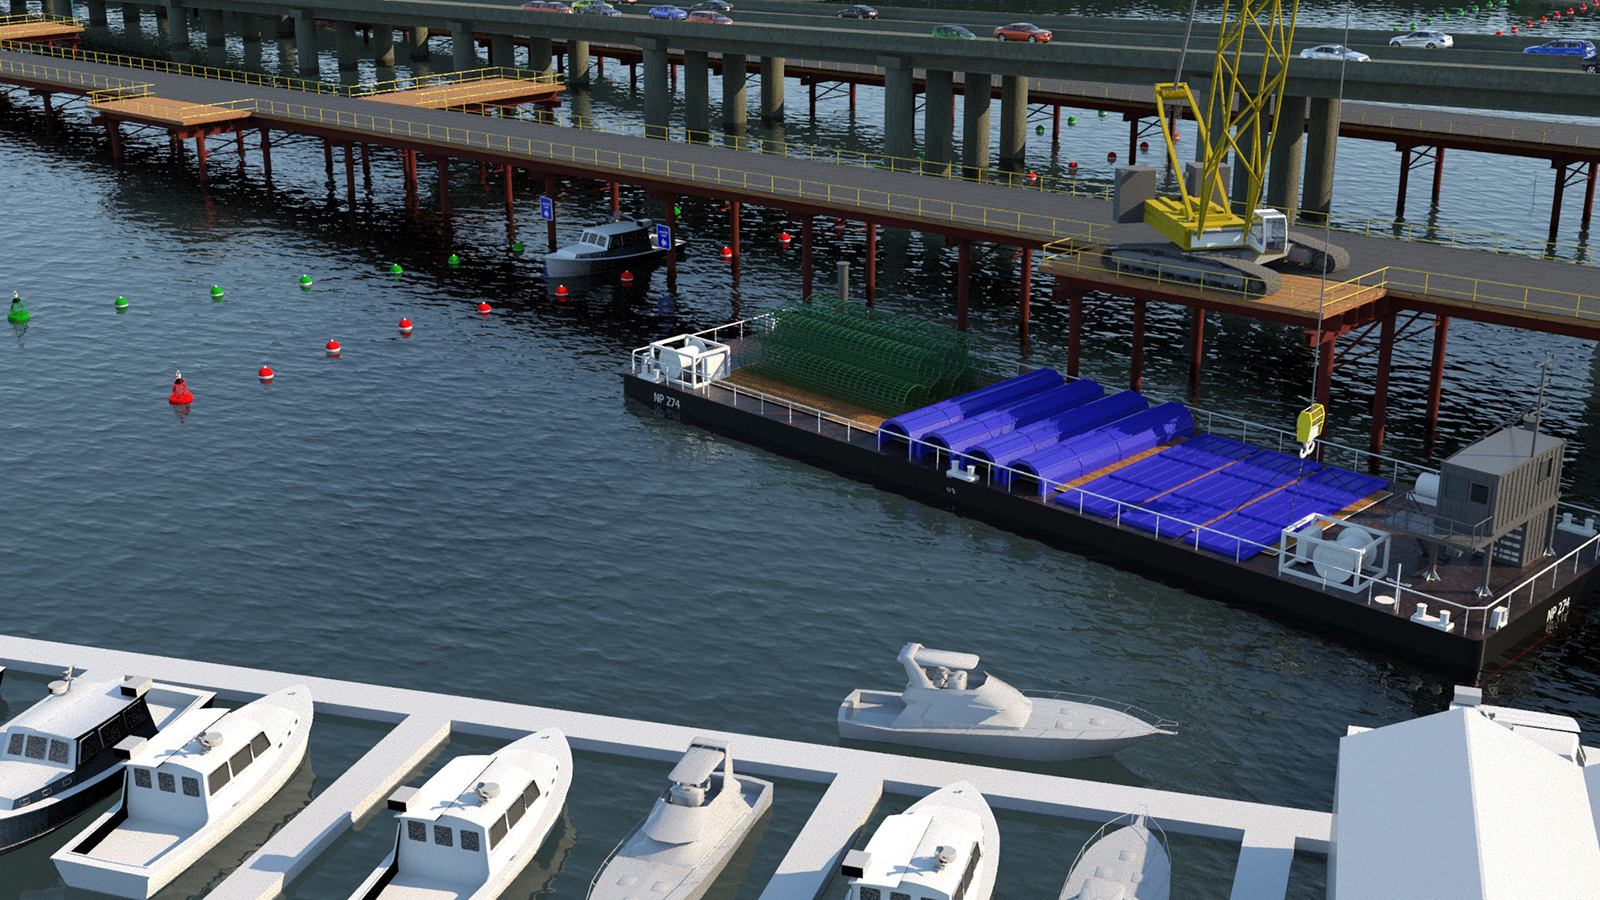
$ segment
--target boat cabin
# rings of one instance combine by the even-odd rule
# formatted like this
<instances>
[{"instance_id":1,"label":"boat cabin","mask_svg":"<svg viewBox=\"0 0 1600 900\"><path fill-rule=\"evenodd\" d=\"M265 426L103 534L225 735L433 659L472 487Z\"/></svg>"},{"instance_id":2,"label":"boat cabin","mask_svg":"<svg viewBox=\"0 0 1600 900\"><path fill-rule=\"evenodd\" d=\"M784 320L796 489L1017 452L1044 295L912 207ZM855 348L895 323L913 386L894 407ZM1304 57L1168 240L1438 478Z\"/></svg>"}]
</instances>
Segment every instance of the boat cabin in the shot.
<instances>
[{"instance_id":1,"label":"boat cabin","mask_svg":"<svg viewBox=\"0 0 1600 900\"><path fill-rule=\"evenodd\" d=\"M851 878L848 900L964 900L975 878L982 853L976 836L982 833L974 815L971 829L961 828L947 812L937 820L928 813L909 812L887 817L878 828L864 850L849 851L841 866L841 874Z\"/></svg>"},{"instance_id":2,"label":"boat cabin","mask_svg":"<svg viewBox=\"0 0 1600 900\"><path fill-rule=\"evenodd\" d=\"M580 243L616 254L627 254L644 252L652 249L651 234L653 223L649 220L634 220L625 218L612 223L585 229L580 238Z\"/></svg>"},{"instance_id":3,"label":"boat cabin","mask_svg":"<svg viewBox=\"0 0 1600 900\"><path fill-rule=\"evenodd\" d=\"M980 658L974 654L928 649L915 641L903 646L898 658L907 672L908 682L902 697L906 706L905 725L926 722L947 725L979 725L1001 727L1020 727L1027 722L1033 706L1032 701L1009 684L978 669Z\"/></svg>"},{"instance_id":4,"label":"boat cabin","mask_svg":"<svg viewBox=\"0 0 1600 900\"><path fill-rule=\"evenodd\" d=\"M145 697L150 679L131 677L120 683L99 683L74 686L70 678L52 683L50 695L6 724L0 740L0 808L19 809L65 789L122 761L114 754L104 752L131 735L147 739L157 731Z\"/></svg>"},{"instance_id":5,"label":"boat cabin","mask_svg":"<svg viewBox=\"0 0 1600 900\"><path fill-rule=\"evenodd\" d=\"M228 809L256 783L269 766L265 760L273 746L263 725L235 711L214 708L190 711L160 734L133 750L128 765L124 794L128 818L194 829L209 821L213 813Z\"/></svg>"},{"instance_id":6,"label":"boat cabin","mask_svg":"<svg viewBox=\"0 0 1600 900\"><path fill-rule=\"evenodd\" d=\"M538 781L538 773L498 757L470 756L452 760L418 789L402 788L389 797L389 807L400 813L397 858L399 872L443 881L476 884L487 879L504 855L514 853L521 841L506 838L528 815L536 815L541 793ZM554 770L555 762L540 759L535 761Z\"/></svg>"}]
</instances>

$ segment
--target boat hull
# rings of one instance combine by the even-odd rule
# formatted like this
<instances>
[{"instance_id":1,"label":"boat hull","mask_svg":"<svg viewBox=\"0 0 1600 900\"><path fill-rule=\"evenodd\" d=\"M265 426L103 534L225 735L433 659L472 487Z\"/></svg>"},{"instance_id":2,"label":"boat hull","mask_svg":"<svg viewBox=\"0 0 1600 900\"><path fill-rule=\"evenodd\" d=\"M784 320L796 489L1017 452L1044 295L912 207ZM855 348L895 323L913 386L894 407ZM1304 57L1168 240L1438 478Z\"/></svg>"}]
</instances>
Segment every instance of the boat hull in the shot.
<instances>
[{"instance_id":1,"label":"boat hull","mask_svg":"<svg viewBox=\"0 0 1600 900\"><path fill-rule=\"evenodd\" d=\"M578 258L547 254L544 259L547 278L552 280L566 278L591 278L599 275L618 274L624 271L639 271L659 264L665 259L666 250L654 248L646 252L621 256ZM684 251L685 242L679 240L676 249L680 256Z\"/></svg>"},{"instance_id":2,"label":"boat hull","mask_svg":"<svg viewBox=\"0 0 1600 900\"><path fill-rule=\"evenodd\" d=\"M1118 896L1128 900L1170 900L1171 861L1165 849L1145 824L1119 827L1088 845L1066 879L1059 900L1090 900L1102 896Z\"/></svg>"},{"instance_id":3,"label":"boat hull","mask_svg":"<svg viewBox=\"0 0 1600 900\"><path fill-rule=\"evenodd\" d=\"M116 791L123 771L120 765L103 770L98 776L67 793L59 794L46 801L0 815L0 853L8 852L45 836L56 829L67 824Z\"/></svg>"},{"instance_id":4,"label":"boat hull","mask_svg":"<svg viewBox=\"0 0 1600 900\"><path fill-rule=\"evenodd\" d=\"M962 782L944 788L919 800L907 809L907 813L928 813L937 817L940 808L962 809L977 814L980 818L982 835L980 843L981 858L972 882L964 897L970 900L989 900L993 893L997 876L997 864L1000 857L1000 831L992 810L980 792L968 782Z\"/></svg>"},{"instance_id":5,"label":"boat hull","mask_svg":"<svg viewBox=\"0 0 1600 900\"><path fill-rule=\"evenodd\" d=\"M970 727L913 727L893 724L899 713L892 700L897 694L856 690L839 706L838 725L841 738L918 747L951 752L1030 761L1055 762L1111 756L1159 732L1144 721L1121 712L1068 701L1034 700L1034 712L1027 726L1017 729ZM1036 722L1049 721L1062 714L1090 715L1112 719L1118 726L1100 733L1066 732L1038 726Z\"/></svg>"},{"instance_id":6,"label":"boat hull","mask_svg":"<svg viewBox=\"0 0 1600 900\"><path fill-rule=\"evenodd\" d=\"M1236 565L1230 559L1197 552L1117 527L1112 521L1079 515L1037 499L947 477L942 471L910 463L902 456L880 453L868 435L848 442L708 398L703 393L653 381L623 371L624 395L643 404L661 417L717 431L994 525L1066 550L1103 559L1147 577L1238 605L1347 643L1445 673L1459 680L1475 683L1486 669L1555 631L1589 590L1595 569L1583 570L1488 637L1479 640L1418 625L1406 619L1322 593L1311 586Z\"/></svg>"},{"instance_id":7,"label":"boat hull","mask_svg":"<svg viewBox=\"0 0 1600 900\"><path fill-rule=\"evenodd\" d=\"M736 775L741 791L750 807L749 812L722 834L697 865L673 887L658 896L652 889L651 896L657 900L699 900L709 889L751 833L755 825L771 807L774 787L771 782L746 776ZM620 856L611 859L596 877L588 900L623 900L638 895L639 888L617 884L623 872L645 878L650 870L647 863Z\"/></svg>"}]
</instances>

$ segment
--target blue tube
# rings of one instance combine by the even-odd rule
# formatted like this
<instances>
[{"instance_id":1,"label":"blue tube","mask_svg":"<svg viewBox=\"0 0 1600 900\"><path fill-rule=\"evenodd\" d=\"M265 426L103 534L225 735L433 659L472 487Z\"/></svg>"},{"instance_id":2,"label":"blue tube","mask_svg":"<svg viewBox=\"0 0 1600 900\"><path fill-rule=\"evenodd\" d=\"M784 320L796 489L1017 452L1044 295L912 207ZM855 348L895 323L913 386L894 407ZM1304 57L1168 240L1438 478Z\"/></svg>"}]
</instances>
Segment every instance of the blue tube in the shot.
<instances>
[{"instance_id":1,"label":"blue tube","mask_svg":"<svg viewBox=\"0 0 1600 900\"><path fill-rule=\"evenodd\" d=\"M1096 430L1064 441L1016 461L1012 465L1021 474L1034 480L1039 494L1046 495L1046 484L1068 482L1115 462L1180 437L1192 436L1194 432L1193 417L1181 403L1167 402Z\"/></svg>"},{"instance_id":2,"label":"blue tube","mask_svg":"<svg viewBox=\"0 0 1600 900\"><path fill-rule=\"evenodd\" d=\"M1055 369L1043 368L891 418L881 425L878 436L879 449L895 441L908 442L923 438L927 432L959 421L965 417L979 414L1019 401L1032 394L1062 385L1065 379ZM912 456L920 456L928 452L926 448L912 443Z\"/></svg>"},{"instance_id":3,"label":"blue tube","mask_svg":"<svg viewBox=\"0 0 1600 900\"><path fill-rule=\"evenodd\" d=\"M1130 390L1097 400L1036 423L993 438L971 448L965 454L970 461L992 467L1006 467L1016 460L1065 440L1091 431L1147 409L1150 403L1140 394ZM996 470L991 478L1006 484L1010 483L1010 472Z\"/></svg>"},{"instance_id":4,"label":"blue tube","mask_svg":"<svg viewBox=\"0 0 1600 900\"><path fill-rule=\"evenodd\" d=\"M923 439L938 451L959 455L972 446L991 438L1083 405L1102 397L1104 392L1099 384L1090 380L1080 380L1031 395L1021 401L927 432Z\"/></svg>"}]
</instances>

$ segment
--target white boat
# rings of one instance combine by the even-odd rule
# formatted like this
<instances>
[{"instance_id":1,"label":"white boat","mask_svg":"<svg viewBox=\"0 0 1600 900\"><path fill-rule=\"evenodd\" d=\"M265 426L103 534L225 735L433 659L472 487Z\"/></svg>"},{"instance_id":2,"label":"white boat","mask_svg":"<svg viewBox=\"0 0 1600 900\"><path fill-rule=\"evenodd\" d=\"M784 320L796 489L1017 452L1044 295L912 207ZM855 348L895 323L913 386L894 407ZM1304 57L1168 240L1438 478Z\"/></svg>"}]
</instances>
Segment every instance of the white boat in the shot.
<instances>
[{"instance_id":1,"label":"white boat","mask_svg":"<svg viewBox=\"0 0 1600 900\"><path fill-rule=\"evenodd\" d=\"M1153 829L1144 815L1120 817L1101 827L1088 841L1072 867L1063 887L1059 900L1168 900L1171 880L1170 856L1159 828ZM1106 833L1110 828L1124 822L1128 823Z\"/></svg>"},{"instance_id":2,"label":"white boat","mask_svg":"<svg viewBox=\"0 0 1600 900\"><path fill-rule=\"evenodd\" d=\"M850 879L847 900L989 900L994 889L999 853L999 830L993 814L980 792L970 784L962 781L942 789L916 802L904 813L885 817L864 849L848 851L841 864L840 874Z\"/></svg>"},{"instance_id":3,"label":"white boat","mask_svg":"<svg viewBox=\"0 0 1600 900\"><path fill-rule=\"evenodd\" d=\"M656 245L655 231L656 223L648 218L639 219L623 216L612 222L585 228L578 242L560 248L544 257L547 277L553 285L559 279L588 277L631 270L636 274L664 258L666 251ZM674 246L681 253L686 244L684 240L674 237Z\"/></svg>"},{"instance_id":4,"label":"white boat","mask_svg":"<svg viewBox=\"0 0 1600 900\"><path fill-rule=\"evenodd\" d=\"M838 707L838 726L842 738L895 743L949 751L1037 761L1056 761L1110 756L1154 734L1174 734L1175 723L1157 718L1133 706L1110 707L1096 697L1059 693L1026 695L978 667L980 658L973 654L932 650L914 642L904 645L898 657L909 677L906 689L901 693L854 690Z\"/></svg>"},{"instance_id":5,"label":"white boat","mask_svg":"<svg viewBox=\"0 0 1600 900\"><path fill-rule=\"evenodd\" d=\"M213 692L153 684L148 678L129 676L118 682L78 682L69 669L64 680L52 682L47 696L6 723L0 733L0 852L8 851L44 835L77 817L119 787L126 756L117 750L125 740L155 737L187 711L201 708L215 697Z\"/></svg>"},{"instance_id":6,"label":"white boat","mask_svg":"<svg viewBox=\"0 0 1600 900\"><path fill-rule=\"evenodd\" d=\"M561 730L546 729L517 740L490 756L462 756L450 761L418 788L401 788L389 798L389 807L397 812L398 826L393 851L351 896L351 900L490 900L498 896L531 861L563 809L572 780L572 759L568 743Z\"/></svg>"},{"instance_id":7,"label":"white boat","mask_svg":"<svg viewBox=\"0 0 1600 900\"><path fill-rule=\"evenodd\" d=\"M209 708L186 711L158 734L130 748L120 801L51 857L68 886L131 898L147 898L171 881L247 819L282 787L303 760L314 711L309 688L298 685L269 694L236 710Z\"/></svg>"},{"instance_id":8,"label":"white boat","mask_svg":"<svg viewBox=\"0 0 1600 900\"><path fill-rule=\"evenodd\" d=\"M773 785L768 781L734 774L732 753L726 742L697 737L669 775L671 786L659 797L645 820L619 847L591 882L589 897L594 900L694 900L704 895L772 803Z\"/></svg>"}]
</instances>

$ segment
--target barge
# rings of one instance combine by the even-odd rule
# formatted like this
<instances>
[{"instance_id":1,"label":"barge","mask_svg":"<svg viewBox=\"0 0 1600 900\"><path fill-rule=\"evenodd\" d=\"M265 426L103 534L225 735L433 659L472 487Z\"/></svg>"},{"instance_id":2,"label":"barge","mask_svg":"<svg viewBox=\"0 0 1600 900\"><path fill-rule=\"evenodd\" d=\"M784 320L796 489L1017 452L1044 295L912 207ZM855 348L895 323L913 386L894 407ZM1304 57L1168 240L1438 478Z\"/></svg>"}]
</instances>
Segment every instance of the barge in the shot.
<instances>
[{"instance_id":1,"label":"barge","mask_svg":"<svg viewBox=\"0 0 1600 900\"><path fill-rule=\"evenodd\" d=\"M1064 549L1104 559L1133 572L1269 616L1355 646L1473 682L1560 627L1586 592L1600 556L1599 512L1562 503L1559 487L1564 441L1519 424L1496 430L1434 470L1327 442L1304 448L1286 431L1168 403L1159 405L1042 369L1007 379L945 363L961 354L932 338L922 323L899 335L905 323L846 304L824 303L787 308L702 332L671 337L637 349L622 377L625 395L663 417L744 440Z\"/></svg>"}]
</instances>

